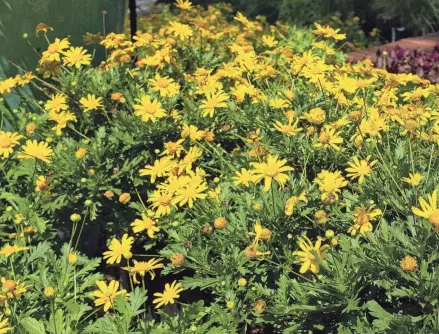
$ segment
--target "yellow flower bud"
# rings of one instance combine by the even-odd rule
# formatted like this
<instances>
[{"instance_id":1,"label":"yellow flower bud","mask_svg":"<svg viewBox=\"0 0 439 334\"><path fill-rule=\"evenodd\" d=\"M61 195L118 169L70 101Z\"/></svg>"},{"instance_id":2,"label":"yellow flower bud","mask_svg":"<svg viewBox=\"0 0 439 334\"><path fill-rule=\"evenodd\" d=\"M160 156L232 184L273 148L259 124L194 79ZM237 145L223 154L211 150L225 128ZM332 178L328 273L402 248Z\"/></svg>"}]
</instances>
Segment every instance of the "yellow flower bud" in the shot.
<instances>
[{"instance_id":1,"label":"yellow flower bud","mask_svg":"<svg viewBox=\"0 0 439 334\"><path fill-rule=\"evenodd\" d=\"M44 289L44 295L47 297L52 297L55 293L55 289L51 286L49 286Z\"/></svg>"}]
</instances>

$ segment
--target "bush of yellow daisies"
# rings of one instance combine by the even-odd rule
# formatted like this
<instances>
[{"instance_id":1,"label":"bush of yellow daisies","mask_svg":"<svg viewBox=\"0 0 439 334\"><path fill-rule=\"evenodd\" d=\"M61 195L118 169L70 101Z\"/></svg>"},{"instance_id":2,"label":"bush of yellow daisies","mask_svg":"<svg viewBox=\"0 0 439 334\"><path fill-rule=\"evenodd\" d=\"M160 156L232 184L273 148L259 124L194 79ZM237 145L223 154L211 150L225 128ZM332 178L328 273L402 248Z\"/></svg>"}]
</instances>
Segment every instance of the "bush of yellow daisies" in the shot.
<instances>
[{"instance_id":1,"label":"bush of yellow daisies","mask_svg":"<svg viewBox=\"0 0 439 334\"><path fill-rule=\"evenodd\" d=\"M439 87L414 75L390 74L365 62L353 65L344 63L345 56L333 47L346 37L330 27L315 24L311 35L279 23L271 26L262 19L252 21L223 4L203 8L191 6L188 0L181 0L142 20L143 29L132 40L124 34L86 34L83 46L72 45L45 24L39 24L35 32L48 43L35 70L20 69L18 76L0 79L1 96L20 96L20 106L11 110L3 99L0 105L0 333L396 333L433 333L439 331L439 248L438 167L439 121ZM93 66L93 48L105 47L106 61ZM297 36L308 36L307 44L300 43ZM25 92L30 86L36 93L33 97Z\"/></svg>"}]
</instances>

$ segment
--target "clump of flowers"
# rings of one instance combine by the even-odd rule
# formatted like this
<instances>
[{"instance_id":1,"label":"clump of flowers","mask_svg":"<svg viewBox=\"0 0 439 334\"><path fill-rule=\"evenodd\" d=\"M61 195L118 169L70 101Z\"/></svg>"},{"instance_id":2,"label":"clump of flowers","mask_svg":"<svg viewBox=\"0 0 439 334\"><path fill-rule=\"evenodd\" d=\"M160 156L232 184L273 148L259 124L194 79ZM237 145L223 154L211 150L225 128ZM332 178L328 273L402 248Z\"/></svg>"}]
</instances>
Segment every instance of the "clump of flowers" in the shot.
<instances>
[{"instance_id":1,"label":"clump of flowers","mask_svg":"<svg viewBox=\"0 0 439 334\"><path fill-rule=\"evenodd\" d=\"M347 65L339 48L345 41L345 31L319 23L304 32L313 41L297 46L298 29L279 22L271 25L263 18L251 19L222 3L199 8L186 0L181 0L161 7L139 22L141 29L131 38L123 33L87 34L86 44L106 52L93 52L39 23L35 33L47 42L35 73L24 71L13 77L0 79L0 94L8 99L10 93L22 98L13 110L0 99L0 332L100 333L104 332L231 333L266 331L311 333L317 331L356 333L436 332L439 272L436 267L439 224L438 193L439 87L413 74L393 74L374 67L369 61ZM26 96L24 86L39 88L35 97Z\"/></svg>"}]
</instances>

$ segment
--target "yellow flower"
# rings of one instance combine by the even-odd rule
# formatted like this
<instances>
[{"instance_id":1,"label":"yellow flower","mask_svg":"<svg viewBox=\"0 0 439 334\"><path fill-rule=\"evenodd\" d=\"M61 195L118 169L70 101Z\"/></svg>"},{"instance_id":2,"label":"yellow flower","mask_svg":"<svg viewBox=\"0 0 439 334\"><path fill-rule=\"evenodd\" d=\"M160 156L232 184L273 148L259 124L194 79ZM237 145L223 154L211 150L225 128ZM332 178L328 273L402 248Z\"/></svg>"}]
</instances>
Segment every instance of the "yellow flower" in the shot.
<instances>
[{"instance_id":1,"label":"yellow flower","mask_svg":"<svg viewBox=\"0 0 439 334\"><path fill-rule=\"evenodd\" d=\"M193 34L193 32L189 25L183 24L175 21L171 21L173 22L170 22L170 26L168 29L168 33L172 34L176 37L182 40L184 40L187 38L191 37Z\"/></svg>"},{"instance_id":2,"label":"yellow flower","mask_svg":"<svg viewBox=\"0 0 439 334\"><path fill-rule=\"evenodd\" d=\"M275 40L274 36L265 35L263 36L262 36L261 40L264 45L271 48L272 47L276 46L278 43L279 42Z\"/></svg>"},{"instance_id":3,"label":"yellow flower","mask_svg":"<svg viewBox=\"0 0 439 334\"><path fill-rule=\"evenodd\" d=\"M1 278L2 287L1 285L0 296L0 303L4 302L4 301L9 299L18 298L24 293L27 291L27 287L23 284L25 283L20 283L20 281L8 280L4 277Z\"/></svg>"},{"instance_id":4,"label":"yellow flower","mask_svg":"<svg viewBox=\"0 0 439 334\"><path fill-rule=\"evenodd\" d=\"M154 269L164 268L164 264L159 262L162 260L153 258L145 262L143 261L139 262L134 259L133 261L134 265L135 266L129 267L124 267L123 269L127 271L133 276L133 281L137 284L141 283L137 280L137 275L144 277L146 273L149 273L152 281L155 277L155 274Z\"/></svg>"},{"instance_id":5,"label":"yellow flower","mask_svg":"<svg viewBox=\"0 0 439 334\"><path fill-rule=\"evenodd\" d=\"M284 134L288 136L293 136L295 135L303 129L297 127L299 119L295 119L297 120L292 125L293 117L288 117L288 124L285 125L278 121L275 122L274 127L275 129Z\"/></svg>"},{"instance_id":6,"label":"yellow flower","mask_svg":"<svg viewBox=\"0 0 439 334\"><path fill-rule=\"evenodd\" d=\"M152 195L149 196L148 201L152 203L151 208L156 210L156 217L166 216L170 214L171 212L171 206L175 207L176 209L176 206L171 203L173 197L170 193L164 190L155 190Z\"/></svg>"},{"instance_id":7,"label":"yellow flower","mask_svg":"<svg viewBox=\"0 0 439 334\"><path fill-rule=\"evenodd\" d=\"M291 216L293 212L296 205L301 201L307 203L308 203L308 201L305 195L305 193L302 193L298 196L293 196L288 199L287 200L285 204L285 213L287 216Z\"/></svg>"},{"instance_id":8,"label":"yellow flower","mask_svg":"<svg viewBox=\"0 0 439 334\"><path fill-rule=\"evenodd\" d=\"M315 219L317 223L325 224L328 220L328 215L325 211L321 210L318 210L314 215L314 219Z\"/></svg>"},{"instance_id":9,"label":"yellow flower","mask_svg":"<svg viewBox=\"0 0 439 334\"><path fill-rule=\"evenodd\" d=\"M9 332L9 331L13 329L10 327L8 327L8 318L3 319L3 314L0 314L0 334L4 334Z\"/></svg>"},{"instance_id":10,"label":"yellow flower","mask_svg":"<svg viewBox=\"0 0 439 334\"><path fill-rule=\"evenodd\" d=\"M81 159L86 155L87 151L86 149L81 147L82 148L80 148L75 152L75 156L77 159Z\"/></svg>"},{"instance_id":11,"label":"yellow flower","mask_svg":"<svg viewBox=\"0 0 439 334\"><path fill-rule=\"evenodd\" d=\"M139 104L134 105L135 115L141 117L142 121L147 122L150 120L154 123L160 118L166 117L166 113L161 104L157 99L151 100L150 95L144 95L139 98L141 99L135 99Z\"/></svg>"},{"instance_id":12,"label":"yellow flower","mask_svg":"<svg viewBox=\"0 0 439 334\"><path fill-rule=\"evenodd\" d=\"M36 183L36 186L35 191L38 192L44 191L49 185L49 180L44 176L38 176L38 177L35 183Z\"/></svg>"},{"instance_id":13,"label":"yellow flower","mask_svg":"<svg viewBox=\"0 0 439 334\"><path fill-rule=\"evenodd\" d=\"M190 209L191 207L192 209L194 200L199 199L205 199L207 196L207 194L202 192L208 189L206 182L199 180L194 179L187 183L181 188L177 189L175 198L172 201L172 203L181 207L187 203L188 203Z\"/></svg>"},{"instance_id":14,"label":"yellow flower","mask_svg":"<svg viewBox=\"0 0 439 334\"><path fill-rule=\"evenodd\" d=\"M325 121L326 117L324 110L320 108L315 108L311 110L303 115L302 118L306 119L309 122L313 124L319 125L323 123Z\"/></svg>"},{"instance_id":15,"label":"yellow flower","mask_svg":"<svg viewBox=\"0 0 439 334\"><path fill-rule=\"evenodd\" d=\"M278 157L270 155L267 158L267 162L263 163L250 163L255 169L251 171L252 175L252 180L255 184L259 183L264 178L264 191L266 192L270 190L272 181L273 179L283 187L288 180L288 175L282 172L291 171L294 169L293 168L285 165L287 163L287 159L278 160Z\"/></svg>"},{"instance_id":16,"label":"yellow flower","mask_svg":"<svg viewBox=\"0 0 439 334\"><path fill-rule=\"evenodd\" d=\"M438 191L436 188L433 193L427 196L428 202L420 196L419 198L419 202L421 209L412 206L412 212L416 215L428 219L435 229L435 231L439 231L439 210L437 206L437 195Z\"/></svg>"},{"instance_id":17,"label":"yellow flower","mask_svg":"<svg viewBox=\"0 0 439 334\"><path fill-rule=\"evenodd\" d=\"M241 172L237 171L234 173L237 175L233 177L233 182L235 185L239 185L241 184L247 187L249 186L249 182L251 182L252 178L252 173L246 169L245 168L241 168Z\"/></svg>"},{"instance_id":18,"label":"yellow flower","mask_svg":"<svg viewBox=\"0 0 439 334\"><path fill-rule=\"evenodd\" d=\"M123 204L127 204L131 199L131 195L128 193L122 193L119 197L119 202Z\"/></svg>"},{"instance_id":19,"label":"yellow flower","mask_svg":"<svg viewBox=\"0 0 439 334\"><path fill-rule=\"evenodd\" d=\"M84 112L86 112L97 109L101 109L103 107L102 102L102 97L97 97L93 94L88 94L87 97L83 97L80 99L80 103L84 108Z\"/></svg>"},{"instance_id":20,"label":"yellow flower","mask_svg":"<svg viewBox=\"0 0 439 334\"><path fill-rule=\"evenodd\" d=\"M152 239L154 238L154 233L160 231L160 227L158 225L157 227L157 222L151 218L143 214L141 219L135 219L135 220L131 225L133 228L133 233L137 233L141 232L145 230L146 231L148 236Z\"/></svg>"},{"instance_id":21,"label":"yellow flower","mask_svg":"<svg viewBox=\"0 0 439 334\"><path fill-rule=\"evenodd\" d=\"M36 124L33 122L31 122L26 125L26 133L29 135L34 133L35 132Z\"/></svg>"},{"instance_id":22,"label":"yellow flower","mask_svg":"<svg viewBox=\"0 0 439 334\"><path fill-rule=\"evenodd\" d=\"M2 131L0 129L0 157L7 158L13 153L13 150L14 146L18 145L20 139L24 138L25 137L17 133L8 132Z\"/></svg>"},{"instance_id":23,"label":"yellow flower","mask_svg":"<svg viewBox=\"0 0 439 334\"><path fill-rule=\"evenodd\" d=\"M171 285L168 282L165 286L164 292L162 293L154 293L154 297L158 297L153 300L153 304L157 304L154 308L158 308L164 305L173 304L174 304L175 300L175 299L180 297L180 292L184 291L183 290L181 283L177 283L177 281L173 281Z\"/></svg>"},{"instance_id":24,"label":"yellow flower","mask_svg":"<svg viewBox=\"0 0 439 334\"><path fill-rule=\"evenodd\" d=\"M199 130L196 126L184 124L183 129L181 134L182 138L187 138L188 136L191 140L196 141L200 140L204 138L204 131Z\"/></svg>"},{"instance_id":25,"label":"yellow flower","mask_svg":"<svg viewBox=\"0 0 439 334\"><path fill-rule=\"evenodd\" d=\"M339 34L337 33L341 30L339 29L334 29L328 26L324 27L317 23L314 23L316 29L312 32L317 35L322 35L326 38L332 38L336 40L336 41L345 39L346 38L346 34Z\"/></svg>"},{"instance_id":26,"label":"yellow flower","mask_svg":"<svg viewBox=\"0 0 439 334\"><path fill-rule=\"evenodd\" d=\"M206 95L206 100L205 100L201 103L200 107L202 110L201 116L205 117L209 116L212 117L214 116L215 108L223 108L227 107L227 103L226 102L229 98L223 91L219 91L214 93L210 93Z\"/></svg>"},{"instance_id":27,"label":"yellow flower","mask_svg":"<svg viewBox=\"0 0 439 334\"><path fill-rule=\"evenodd\" d=\"M24 152L19 153L17 157L20 159L32 159L36 158L47 163L51 163L50 159L53 154L53 150L49 146L47 142L38 142L35 140L27 140L25 145L22 147Z\"/></svg>"},{"instance_id":28,"label":"yellow flower","mask_svg":"<svg viewBox=\"0 0 439 334\"><path fill-rule=\"evenodd\" d=\"M259 220L256 220L256 222L254 226L254 232L251 232L247 233L251 236L254 236L255 238L252 244L253 245L257 245L260 239L266 241L270 239L271 237L272 232L267 228L263 228Z\"/></svg>"},{"instance_id":29,"label":"yellow flower","mask_svg":"<svg viewBox=\"0 0 439 334\"><path fill-rule=\"evenodd\" d=\"M107 285L104 281L96 281L96 284L100 290L96 290L91 293L92 296L95 297L95 306L99 306L104 305L104 312L107 312L109 309L114 307L114 301L117 296L127 297L127 293L126 289L120 290L119 289L120 282L113 280Z\"/></svg>"},{"instance_id":30,"label":"yellow flower","mask_svg":"<svg viewBox=\"0 0 439 334\"><path fill-rule=\"evenodd\" d=\"M174 157L180 157L182 151L184 151L184 147L180 144L185 140L181 139L175 142L166 142L164 145L165 149L164 150L160 155L166 155Z\"/></svg>"},{"instance_id":31,"label":"yellow flower","mask_svg":"<svg viewBox=\"0 0 439 334\"><path fill-rule=\"evenodd\" d=\"M403 181L409 184L413 187L414 187L418 186L421 182L423 178L423 176L419 173L409 173L409 176L407 177L402 178L402 182Z\"/></svg>"},{"instance_id":32,"label":"yellow flower","mask_svg":"<svg viewBox=\"0 0 439 334\"><path fill-rule=\"evenodd\" d=\"M225 228L228 224L228 221L223 217L219 217L214 220L214 227L217 229L221 229Z\"/></svg>"},{"instance_id":33,"label":"yellow flower","mask_svg":"<svg viewBox=\"0 0 439 334\"><path fill-rule=\"evenodd\" d=\"M299 238L299 246L301 250L293 252L293 254L299 257L298 261L302 264L299 272L302 274L310 271L316 274L319 270L319 266L317 258L318 256L323 262L326 258L327 254L328 245L321 245L322 241L322 238L318 238L314 246L311 241L308 237L304 236Z\"/></svg>"},{"instance_id":34,"label":"yellow flower","mask_svg":"<svg viewBox=\"0 0 439 334\"><path fill-rule=\"evenodd\" d=\"M54 42L49 45L47 50L42 53L42 59L41 57L40 63L51 62L55 62L53 61L59 62L61 61L60 56L62 52L70 46L70 42L65 38L61 40L57 37Z\"/></svg>"},{"instance_id":35,"label":"yellow flower","mask_svg":"<svg viewBox=\"0 0 439 334\"><path fill-rule=\"evenodd\" d=\"M74 66L79 69L82 65L90 65L91 63L91 55L87 54L87 51L82 47L70 47L69 51L64 51L63 54L64 56L63 61L64 65L71 67Z\"/></svg>"},{"instance_id":36,"label":"yellow flower","mask_svg":"<svg viewBox=\"0 0 439 334\"><path fill-rule=\"evenodd\" d=\"M55 95L51 95L51 97L45 104L45 110L49 112L58 112L69 109L68 108L67 101L67 97L63 94L60 93Z\"/></svg>"},{"instance_id":37,"label":"yellow flower","mask_svg":"<svg viewBox=\"0 0 439 334\"><path fill-rule=\"evenodd\" d=\"M348 162L349 168L346 168L347 173L348 171L347 177L354 179L358 178L359 184L363 183L366 176L370 176L371 172L372 172L372 168L377 162L377 160L371 161L370 162L371 156L369 155L366 159L359 161L358 157L354 157L352 162Z\"/></svg>"},{"instance_id":38,"label":"yellow flower","mask_svg":"<svg viewBox=\"0 0 439 334\"><path fill-rule=\"evenodd\" d=\"M175 162L169 157L164 157L159 160L155 160L153 165L146 165L143 170L142 168L139 172L140 176L145 176L150 175L151 177L150 183L154 183L157 177L161 177L164 176L172 170L175 166Z\"/></svg>"},{"instance_id":39,"label":"yellow flower","mask_svg":"<svg viewBox=\"0 0 439 334\"><path fill-rule=\"evenodd\" d=\"M341 192L341 188L345 187L349 182L342 176L340 171L332 172L326 171L328 170L324 170L319 173L314 181L319 185L320 190L322 193L321 200L325 202L331 203L338 199Z\"/></svg>"},{"instance_id":40,"label":"yellow flower","mask_svg":"<svg viewBox=\"0 0 439 334\"><path fill-rule=\"evenodd\" d=\"M47 286L44 290L44 295L47 297L51 297L55 294L55 290L54 287L50 286Z\"/></svg>"},{"instance_id":41,"label":"yellow flower","mask_svg":"<svg viewBox=\"0 0 439 334\"><path fill-rule=\"evenodd\" d=\"M362 205L354 210L354 225L348 229L348 233L351 233L352 236L356 235L358 232L364 236L368 232L372 232L373 228L372 222L377 218L375 217L382 215L382 211L373 205L367 208L363 205Z\"/></svg>"},{"instance_id":42,"label":"yellow flower","mask_svg":"<svg viewBox=\"0 0 439 334\"><path fill-rule=\"evenodd\" d=\"M76 264L78 260L78 257L76 252L69 252L68 257L68 262L71 264Z\"/></svg>"},{"instance_id":43,"label":"yellow flower","mask_svg":"<svg viewBox=\"0 0 439 334\"><path fill-rule=\"evenodd\" d=\"M340 136L340 132L336 132L335 128L329 127L325 127L321 132L318 138L318 143L314 144L314 147L320 148L320 147L325 149L331 147L337 151L341 150L339 149L341 148L337 145L342 144L343 140Z\"/></svg>"},{"instance_id":44,"label":"yellow flower","mask_svg":"<svg viewBox=\"0 0 439 334\"><path fill-rule=\"evenodd\" d=\"M171 97L177 95L180 89L180 85L174 81L175 80L168 77L169 76L161 77L157 72L154 79L148 79L148 83L152 86L151 89L154 92L159 92L161 97Z\"/></svg>"},{"instance_id":45,"label":"yellow flower","mask_svg":"<svg viewBox=\"0 0 439 334\"><path fill-rule=\"evenodd\" d=\"M128 259L132 257L131 249L131 245L135 242L133 237L128 237L128 234L124 234L121 241L114 238L111 241L109 248L109 250L103 253L103 258L106 259L108 264L120 263L123 255L123 257Z\"/></svg>"},{"instance_id":46,"label":"yellow flower","mask_svg":"<svg viewBox=\"0 0 439 334\"><path fill-rule=\"evenodd\" d=\"M418 266L417 263L416 259L411 256L407 255L409 256L405 256L400 262L400 266L401 268L404 272L414 272L416 271Z\"/></svg>"},{"instance_id":47,"label":"yellow flower","mask_svg":"<svg viewBox=\"0 0 439 334\"><path fill-rule=\"evenodd\" d=\"M192 3L190 1L186 0L176 0L176 3L174 5L179 8L184 10L188 10L192 8Z\"/></svg>"},{"instance_id":48,"label":"yellow flower","mask_svg":"<svg viewBox=\"0 0 439 334\"><path fill-rule=\"evenodd\" d=\"M51 111L50 110L48 119L56 122L58 124L51 128L54 130L57 135L61 135L61 130L63 129L67 126L67 122L70 121L77 121L76 116L72 113L67 111L57 112Z\"/></svg>"},{"instance_id":49,"label":"yellow flower","mask_svg":"<svg viewBox=\"0 0 439 334\"><path fill-rule=\"evenodd\" d=\"M0 256L3 256L8 257L12 255L21 251L29 249L29 247L25 247L16 245L9 245L7 244L0 249Z\"/></svg>"}]
</instances>

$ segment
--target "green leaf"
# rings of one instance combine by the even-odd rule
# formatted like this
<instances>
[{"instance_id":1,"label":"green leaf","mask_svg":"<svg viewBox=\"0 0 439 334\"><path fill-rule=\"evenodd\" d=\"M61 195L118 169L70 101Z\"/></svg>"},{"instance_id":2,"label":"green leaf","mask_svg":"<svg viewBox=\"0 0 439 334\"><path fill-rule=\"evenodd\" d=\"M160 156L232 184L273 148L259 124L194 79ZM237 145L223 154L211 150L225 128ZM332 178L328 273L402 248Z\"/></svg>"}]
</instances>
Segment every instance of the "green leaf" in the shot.
<instances>
[{"instance_id":1,"label":"green leaf","mask_svg":"<svg viewBox=\"0 0 439 334\"><path fill-rule=\"evenodd\" d=\"M46 334L46 332L44 324L36 319L31 317L27 317L23 319L22 318L21 324L28 334Z\"/></svg>"}]
</instances>

